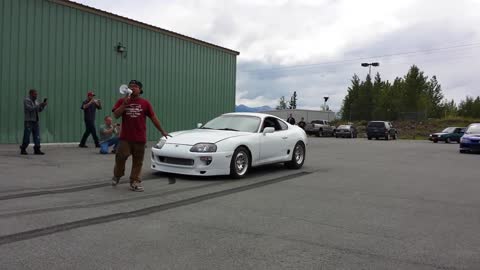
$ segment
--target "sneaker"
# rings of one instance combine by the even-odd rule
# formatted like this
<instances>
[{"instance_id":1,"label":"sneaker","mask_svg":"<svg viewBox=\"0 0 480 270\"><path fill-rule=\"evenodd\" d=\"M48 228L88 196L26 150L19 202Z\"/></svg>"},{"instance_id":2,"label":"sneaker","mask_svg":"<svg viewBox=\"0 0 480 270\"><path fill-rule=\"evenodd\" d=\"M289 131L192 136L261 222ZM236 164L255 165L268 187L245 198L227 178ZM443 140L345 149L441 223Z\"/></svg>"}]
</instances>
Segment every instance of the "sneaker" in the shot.
<instances>
[{"instance_id":1,"label":"sneaker","mask_svg":"<svg viewBox=\"0 0 480 270\"><path fill-rule=\"evenodd\" d=\"M114 186L118 185L119 181L120 181L120 177L114 177L116 176L112 177L112 186Z\"/></svg>"},{"instance_id":2,"label":"sneaker","mask_svg":"<svg viewBox=\"0 0 480 270\"><path fill-rule=\"evenodd\" d=\"M24 155L28 155L27 151L26 153L26 148L20 147L21 151L21 153L19 154Z\"/></svg>"},{"instance_id":3,"label":"sneaker","mask_svg":"<svg viewBox=\"0 0 480 270\"><path fill-rule=\"evenodd\" d=\"M130 186L130 190L138 192L143 192L144 190L144 189L141 183L135 182L137 183L131 183Z\"/></svg>"},{"instance_id":4,"label":"sneaker","mask_svg":"<svg viewBox=\"0 0 480 270\"><path fill-rule=\"evenodd\" d=\"M88 146L83 144L79 144L78 147L83 148L88 148Z\"/></svg>"}]
</instances>

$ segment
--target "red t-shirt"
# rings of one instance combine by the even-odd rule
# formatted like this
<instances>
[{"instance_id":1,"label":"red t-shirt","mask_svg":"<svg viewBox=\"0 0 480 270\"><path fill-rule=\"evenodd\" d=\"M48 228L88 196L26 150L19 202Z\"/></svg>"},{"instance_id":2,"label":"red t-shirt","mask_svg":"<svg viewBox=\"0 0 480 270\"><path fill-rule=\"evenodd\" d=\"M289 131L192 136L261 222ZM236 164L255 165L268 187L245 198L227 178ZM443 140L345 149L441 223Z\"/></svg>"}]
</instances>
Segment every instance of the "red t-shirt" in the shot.
<instances>
[{"instance_id":1,"label":"red t-shirt","mask_svg":"<svg viewBox=\"0 0 480 270\"><path fill-rule=\"evenodd\" d=\"M125 110L122 115L122 124L121 128L120 139L131 142L135 142L146 143L147 140L146 135L146 117L153 117L155 113L150 103L145 99L139 97L135 98L132 98L126 106ZM125 98L120 98L113 107L112 112L114 112L123 103Z\"/></svg>"}]
</instances>

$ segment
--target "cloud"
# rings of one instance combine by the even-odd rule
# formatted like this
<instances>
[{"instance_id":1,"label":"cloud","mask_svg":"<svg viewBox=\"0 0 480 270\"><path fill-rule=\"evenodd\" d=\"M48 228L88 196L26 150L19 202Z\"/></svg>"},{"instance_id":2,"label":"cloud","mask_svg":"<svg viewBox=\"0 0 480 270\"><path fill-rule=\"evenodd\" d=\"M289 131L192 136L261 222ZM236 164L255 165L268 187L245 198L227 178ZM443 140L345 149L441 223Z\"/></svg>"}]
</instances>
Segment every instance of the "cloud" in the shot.
<instances>
[{"instance_id":1,"label":"cloud","mask_svg":"<svg viewBox=\"0 0 480 270\"><path fill-rule=\"evenodd\" d=\"M173 1L133 1L122 0L112 1L76 0L82 3L124 16L197 38L239 51L237 85L237 102L252 106L270 105L275 106L281 96L288 98L296 90L299 96L298 107L317 108L323 103L323 96L330 96L330 108L339 109L352 76L355 72L363 79L369 70L359 66L363 60L347 61L343 60L455 46L480 42L480 18L477 14L480 9L480 1L471 0L445 1L430 0L422 1L404 0L400 1L368 0L363 1L345 0L263 0L199 1L195 0ZM397 76L404 76L411 65L416 64L429 76L436 75L442 85L446 97L459 101L466 95L480 95L480 79L474 74L480 67L476 61L480 56L480 46L468 46L432 52L366 59L364 61L379 61L382 65L371 72L380 72L384 79L392 80Z\"/></svg>"}]
</instances>

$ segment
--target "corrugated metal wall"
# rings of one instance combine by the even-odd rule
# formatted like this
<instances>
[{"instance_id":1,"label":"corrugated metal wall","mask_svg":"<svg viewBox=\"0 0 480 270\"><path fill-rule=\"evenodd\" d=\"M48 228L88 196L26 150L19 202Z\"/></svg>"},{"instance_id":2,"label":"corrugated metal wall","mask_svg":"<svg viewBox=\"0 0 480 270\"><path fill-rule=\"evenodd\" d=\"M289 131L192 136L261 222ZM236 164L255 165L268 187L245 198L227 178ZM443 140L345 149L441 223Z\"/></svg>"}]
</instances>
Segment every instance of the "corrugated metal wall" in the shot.
<instances>
[{"instance_id":1,"label":"corrugated metal wall","mask_svg":"<svg viewBox=\"0 0 480 270\"><path fill-rule=\"evenodd\" d=\"M93 89L102 101L104 109L97 112L97 125L101 124L105 115L109 114L114 103L120 96L117 88L131 79L141 80L144 85L144 97L150 100L164 128L169 131L193 128L197 122L203 122L221 113L235 111L235 89L236 55L222 50L184 40L177 37L135 26L111 18L100 16L45 0L0 0L0 81L0 143L20 143L23 135L23 100L30 88L38 89L40 100L47 96L49 105L40 115L42 142L78 142L84 130L83 113L80 108L88 90ZM148 128L148 140L156 140L160 135L150 122ZM126 54L116 53L115 46L120 42L127 48Z\"/></svg>"}]
</instances>

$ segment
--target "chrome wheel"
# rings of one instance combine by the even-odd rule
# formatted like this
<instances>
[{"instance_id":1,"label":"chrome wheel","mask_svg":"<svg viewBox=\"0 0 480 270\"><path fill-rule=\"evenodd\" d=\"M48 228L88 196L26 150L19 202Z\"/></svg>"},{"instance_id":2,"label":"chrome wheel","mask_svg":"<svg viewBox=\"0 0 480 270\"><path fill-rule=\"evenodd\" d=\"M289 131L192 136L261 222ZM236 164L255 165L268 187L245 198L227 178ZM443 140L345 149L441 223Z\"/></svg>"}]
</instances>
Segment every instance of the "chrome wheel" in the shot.
<instances>
[{"instance_id":1,"label":"chrome wheel","mask_svg":"<svg viewBox=\"0 0 480 270\"><path fill-rule=\"evenodd\" d=\"M292 155L291 160L287 162L285 162L285 166L288 168L293 169L299 169L303 166L305 159L305 155L306 151L305 148L305 144L299 140L294 147Z\"/></svg>"},{"instance_id":2,"label":"chrome wheel","mask_svg":"<svg viewBox=\"0 0 480 270\"><path fill-rule=\"evenodd\" d=\"M301 144L297 144L294 151L294 156L296 164L302 164L304 159L305 153L303 146Z\"/></svg>"},{"instance_id":3,"label":"chrome wheel","mask_svg":"<svg viewBox=\"0 0 480 270\"><path fill-rule=\"evenodd\" d=\"M237 176L241 176L245 175L248 169L249 165L249 157L247 152L243 149L239 149L239 150L234 157L233 164L235 172L235 173Z\"/></svg>"}]
</instances>

